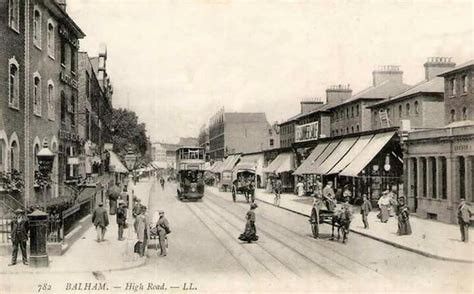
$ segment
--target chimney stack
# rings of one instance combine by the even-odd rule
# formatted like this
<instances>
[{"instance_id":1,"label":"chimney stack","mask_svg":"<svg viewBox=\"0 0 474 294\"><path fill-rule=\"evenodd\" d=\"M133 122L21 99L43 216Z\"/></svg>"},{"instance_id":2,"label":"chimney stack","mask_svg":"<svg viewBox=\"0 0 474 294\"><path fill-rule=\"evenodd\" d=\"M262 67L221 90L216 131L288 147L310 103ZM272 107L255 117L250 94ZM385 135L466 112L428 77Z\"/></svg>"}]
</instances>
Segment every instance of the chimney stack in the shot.
<instances>
[{"instance_id":1,"label":"chimney stack","mask_svg":"<svg viewBox=\"0 0 474 294\"><path fill-rule=\"evenodd\" d=\"M447 57L428 57L427 61L424 65L425 69L425 78L426 80L430 80L434 78L439 74L442 72L455 67L455 63L450 60L453 58Z\"/></svg>"},{"instance_id":2,"label":"chimney stack","mask_svg":"<svg viewBox=\"0 0 474 294\"><path fill-rule=\"evenodd\" d=\"M60 6L63 11L66 11L66 0L56 0L57 4Z\"/></svg>"},{"instance_id":3,"label":"chimney stack","mask_svg":"<svg viewBox=\"0 0 474 294\"><path fill-rule=\"evenodd\" d=\"M301 108L301 113L308 113L310 112L318 109L324 105L320 98L316 98L314 99L305 99L300 102Z\"/></svg>"},{"instance_id":4,"label":"chimney stack","mask_svg":"<svg viewBox=\"0 0 474 294\"><path fill-rule=\"evenodd\" d=\"M377 86L387 81L389 81L401 83L403 82L403 71L400 71L399 66L395 65L383 65L385 66L380 66L375 70L372 72L373 76L373 86Z\"/></svg>"},{"instance_id":5,"label":"chimney stack","mask_svg":"<svg viewBox=\"0 0 474 294\"><path fill-rule=\"evenodd\" d=\"M352 89L351 89L349 84L345 85L344 85L338 84L340 85L333 85L326 89L326 103L329 105L335 105L343 102L350 98L352 95Z\"/></svg>"}]
</instances>

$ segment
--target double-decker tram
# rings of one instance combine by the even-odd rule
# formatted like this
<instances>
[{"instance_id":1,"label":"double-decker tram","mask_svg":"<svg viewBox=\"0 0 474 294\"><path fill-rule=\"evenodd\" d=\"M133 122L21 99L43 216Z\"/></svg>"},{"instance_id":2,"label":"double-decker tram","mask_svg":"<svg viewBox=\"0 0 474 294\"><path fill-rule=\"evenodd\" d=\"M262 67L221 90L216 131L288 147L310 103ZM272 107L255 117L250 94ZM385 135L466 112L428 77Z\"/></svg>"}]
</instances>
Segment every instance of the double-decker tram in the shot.
<instances>
[{"instance_id":1,"label":"double-decker tram","mask_svg":"<svg viewBox=\"0 0 474 294\"><path fill-rule=\"evenodd\" d=\"M176 152L177 183L177 195L180 200L187 199L201 199L204 195L204 176L205 154L205 149L201 147L181 147Z\"/></svg>"}]
</instances>

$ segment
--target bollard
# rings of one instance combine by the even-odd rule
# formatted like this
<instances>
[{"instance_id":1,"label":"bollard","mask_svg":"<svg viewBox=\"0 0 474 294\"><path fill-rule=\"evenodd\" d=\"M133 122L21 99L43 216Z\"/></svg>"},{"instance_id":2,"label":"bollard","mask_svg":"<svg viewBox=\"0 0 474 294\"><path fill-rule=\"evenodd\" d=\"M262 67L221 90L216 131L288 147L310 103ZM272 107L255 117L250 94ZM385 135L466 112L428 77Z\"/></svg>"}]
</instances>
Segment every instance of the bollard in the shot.
<instances>
[{"instance_id":1,"label":"bollard","mask_svg":"<svg viewBox=\"0 0 474 294\"><path fill-rule=\"evenodd\" d=\"M48 214L36 209L35 211L28 215L29 220L30 234L30 256L29 263L31 267L48 267L49 263L46 246L47 244L48 215Z\"/></svg>"}]
</instances>

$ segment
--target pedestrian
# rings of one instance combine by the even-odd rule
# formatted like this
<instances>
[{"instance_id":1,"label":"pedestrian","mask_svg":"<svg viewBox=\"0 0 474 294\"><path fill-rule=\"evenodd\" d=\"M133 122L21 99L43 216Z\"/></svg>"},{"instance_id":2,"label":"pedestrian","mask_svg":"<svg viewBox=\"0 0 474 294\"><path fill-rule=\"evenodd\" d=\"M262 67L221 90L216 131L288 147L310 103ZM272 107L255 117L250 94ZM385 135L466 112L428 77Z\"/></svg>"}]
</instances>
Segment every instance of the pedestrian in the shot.
<instances>
[{"instance_id":1,"label":"pedestrian","mask_svg":"<svg viewBox=\"0 0 474 294\"><path fill-rule=\"evenodd\" d=\"M125 228L126 224L127 213L126 210L126 205L124 201L123 200L119 200L119 206L117 210L116 219L118 226L118 240L120 241L124 240L123 236L123 232Z\"/></svg>"},{"instance_id":2,"label":"pedestrian","mask_svg":"<svg viewBox=\"0 0 474 294\"><path fill-rule=\"evenodd\" d=\"M396 187L394 185L391 190L388 192L390 204L389 211L390 216L398 215L399 212L397 211L399 207L398 199L398 195L396 191Z\"/></svg>"},{"instance_id":3,"label":"pedestrian","mask_svg":"<svg viewBox=\"0 0 474 294\"><path fill-rule=\"evenodd\" d=\"M461 241L464 242L468 242L469 240L469 229L470 221L472 214L472 212L470 208L466 203L464 198L461 198L460 201L459 205L457 209L458 222L460 227L461 235Z\"/></svg>"},{"instance_id":4,"label":"pedestrian","mask_svg":"<svg viewBox=\"0 0 474 294\"><path fill-rule=\"evenodd\" d=\"M141 199L137 198L135 198L136 200L133 207L132 213L133 217L135 217L140 214L142 205L141 204Z\"/></svg>"},{"instance_id":5,"label":"pedestrian","mask_svg":"<svg viewBox=\"0 0 474 294\"><path fill-rule=\"evenodd\" d=\"M165 182L164 178L162 177L160 177L160 182L162 190L164 190Z\"/></svg>"},{"instance_id":6,"label":"pedestrian","mask_svg":"<svg viewBox=\"0 0 474 294\"><path fill-rule=\"evenodd\" d=\"M345 185L344 188L343 194L342 196L344 200L344 202L350 202L352 198L352 193L350 189L349 185Z\"/></svg>"},{"instance_id":7,"label":"pedestrian","mask_svg":"<svg viewBox=\"0 0 474 294\"><path fill-rule=\"evenodd\" d=\"M336 202L335 195L333 188L333 182L329 180L323 190L323 197L326 204L328 210L330 211L334 211L336 206Z\"/></svg>"},{"instance_id":8,"label":"pedestrian","mask_svg":"<svg viewBox=\"0 0 474 294\"><path fill-rule=\"evenodd\" d=\"M22 254L23 264L28 265L28 262L26 246L27 240L28 240L29 226L28 218L25 213L22 209L17 209L15 212L15 217L11 223L11 229L12 253L12 258L11 262L8 266L12 266L16 264L19 246Z\"/></svg>"},{"instance_id":9,"label":"pedestrian","mask_svg":"<svg viewBox=\"0 0 474 294\"><path fill-rule=\"evenodd\" d=\"M365 229L368 229L369 227L368 219L367 218L372 209L372 207L371 203L366 194L363 194L363 202L361 207L361 211L362 219L364 226Z\"/></svg>"},{"instance_id":10,"label":"pedestrian","mask_svg":"<svg viewBox=\"0 0 474 294\"><path fill-rule=\"evenodd\" d=\"M399 204L397 208L398 218L398 229L397 233L399 236L404 235L411 235L412 232L409 220L409 209L406 204L405 199L402 195L399 199Z\"/></svg>"},{"instance_id":11,"label":"pedestrian","mask_svg":"<svg viewBox=\"0 0 474 294\"><path fill-rule=\"evenodd\" d=\"M170 228L169 223L164 214L165 214L163 210L159 210L159 219L157 223L156 224L156 228L158 235L159 239L159 243L161 251L160 256L164 256L163 257L167 255L167 235L171 232Z\"/></svg>"},{"instance_id":12,"label":"pedestrian","mask_svg":"<svg viewBox=\"0 0 474 294\"><path fill-rule=\"evenodd\" d=\"M92 217L92 223L95 225L97 234L97 242L99 242L104 241L104 237L106 232L106 227L108 226L109 222L107 212L105 208L103 207L103 203L99 203L99 205L94 211Z\"/></svg>"},{"instance_id":13,"label":"pedestrian","mask_svg":"<svg viewBox=\"0 0 474 294\"><path fill-rule=\"evenodd\" d=\"M256 234L256 228L255 224L256 218L254 210L258 207L256 203L251 203L250 206L250 210L247 212L246 217L246 224L245 228L244 233L241 234L238 239L242 241L250 243L253 241L257 241L259 237Z\"/></svg>"},{"instance_id":14,"label":"pedestrian","mask_svg":"<svg viewBox=\"0 0 474 294\"><path fill-rule=\"evenodd\" d=\"M387 190L384 190L382 194L378 201L378 205L380 209L380 214L379 212L378 216L382 223L386 223L388 220L390 216L389 213L390 203L390 199L389 194Z\"/></svg>"},{"instance_id":15,"label":"pedestrian","mask_svg":"<svg viewBox=\"0 0 474 294\"><path fill-rule=\"evenodd\" d=\"M299 180L295 188L296 188L297 194L300 197L304 196L305 193L304 186L303 182L300 180Z\"/></svg>"},{"instance_id":16,"label":"pedestrian","mask_svg":"<svg viewBox=\"0 0 474 294\"><path fill-rule=\"evenodd\" d=\"M139 252L140 257L144 257L145 256L145 252L147 245L149 233L149 228L148 221L146 215L146 206L141 206L141 209L138 215L136 216L134 226L138 241L140 245L139 246Z\"/></svg>"}]
</instances>

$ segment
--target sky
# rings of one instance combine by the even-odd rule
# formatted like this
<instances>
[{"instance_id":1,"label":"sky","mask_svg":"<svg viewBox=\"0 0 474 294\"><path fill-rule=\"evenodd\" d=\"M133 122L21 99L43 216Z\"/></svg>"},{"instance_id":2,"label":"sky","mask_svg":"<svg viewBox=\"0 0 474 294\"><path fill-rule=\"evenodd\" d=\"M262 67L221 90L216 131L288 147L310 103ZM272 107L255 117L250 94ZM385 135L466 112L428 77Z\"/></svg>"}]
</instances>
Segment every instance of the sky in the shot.
<instances>
[{"instance_id":1,"label":"sky","mask_svg":"<svg viewBox=\"0 0 474 294\"><path fill-rule=\"evenodd\" d=\"M473 41L473 5L471 1L290 1L264 1L198 0L189 1L129 0L67 0L67 11L87 36L81 42L81 51L87 51L90 56L97 55L101 44L106 44L108 56L107 66L114 88L113 107L125 107L137 113L141 122L145 122L152 141L177 142L180 137L197 136L202 125L223 106L227 112L265 112L270 123L282 121L300 112L300 101L304 99L325 99L325 88L338 84L350 84L354 94L371 85L373 69L381 65L400 65L405 83L414 84L424 79L423 63L430 57L452 57L454 62L460 64L474 58Z\"/></svg>"}]
</instances>

